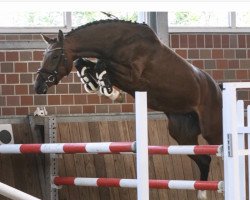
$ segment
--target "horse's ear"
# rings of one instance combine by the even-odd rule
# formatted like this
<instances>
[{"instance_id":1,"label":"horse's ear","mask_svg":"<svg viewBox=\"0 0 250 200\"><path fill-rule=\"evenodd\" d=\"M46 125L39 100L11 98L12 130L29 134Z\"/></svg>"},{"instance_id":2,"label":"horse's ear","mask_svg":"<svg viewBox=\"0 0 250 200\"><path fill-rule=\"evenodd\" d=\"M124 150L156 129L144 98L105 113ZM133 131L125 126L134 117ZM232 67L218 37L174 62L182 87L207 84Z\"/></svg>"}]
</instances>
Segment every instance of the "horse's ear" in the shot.
<instances>
[{"instance_id":1,"label":"horse's ear","mask_svg":"<svg viewBox=\"0 0 250 200\"><path fill-rule=\"evenodd\" d=\"M54 40L42 34L41 35L42 39L48 44L54 43L53 42Z\"/></svg>"},{"instance_id":2,"label":"horse's ear","mask_svg":"<svg viewBox=\"0 0 250 200\"><path fill-rule=\"evenodd\" d=\"M60 29L58 35L58 36L57 40L58 38L58 42L63 42L64 36L62 31Z\"/></svg>"}]
</instances>

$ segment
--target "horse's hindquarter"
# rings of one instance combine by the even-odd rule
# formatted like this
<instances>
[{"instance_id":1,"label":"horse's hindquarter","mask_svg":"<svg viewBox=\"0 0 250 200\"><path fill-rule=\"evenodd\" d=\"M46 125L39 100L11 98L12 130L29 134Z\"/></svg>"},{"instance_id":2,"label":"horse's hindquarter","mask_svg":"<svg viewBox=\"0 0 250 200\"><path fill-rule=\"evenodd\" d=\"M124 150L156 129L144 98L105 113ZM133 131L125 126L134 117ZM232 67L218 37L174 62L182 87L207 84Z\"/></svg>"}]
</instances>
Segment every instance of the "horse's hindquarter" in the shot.
<instances>
[{"instance_id":1,"label":"horse's hindquarter","mask_svg":"<svg viewBox=\"0 0 250 200\"><path fill-rule=\"evenodd\" d=\"M193 66L174 54L166 57L166 58L154 60L150 68L145 70L143 74L150 84L147 89L148 93L148 103L150 107L156 110L163 111L166 113L182 113L195 112L198 114L199 122L199 127L201 128L201 132L204 138L211 144L221 144L222 140L222 102L221 91L217 83L205 72ZM154 76L150 75L151 72Z\"/></svg>"},{"instance_id":2,"label":"horse's hindquarter","mask_svg":"<svg viewBox=\"0 0 250 200\"><path fill-rule=\"evenodd\" d=\"M193 111L197 109L201 102L203 78L202 74L199 69L194 67L167 47L161 44L152 31L148 31L148 28L140 26L140 28L134 26L135 29L128 32L120 37L120 42L110 48L108 59L111 63L109 69L110 76L113 84L133 96L135 91L147 91L149 106L154 109L166 112L177 112L181 113ZM205 82L207 81L205 77Z\"/></svg>"},{"instance_id":3,"label":"horse's hindquarter","mask_svg":"<svg viewBox=\"0 0 250 200\"><path fill-rule=\"evenodd\" d=\"M166 112L189 112L194 110L198 105L200 101L200 83L199 70L195 68L174 53L170 50L166 50L161 53L157 52L154 59L150 61L150 65L147 65L142 74L142 79L146 79L150 83L147 87L148 94L149 98L149 102L154 108L159 106L159 110L163 110Z\"/></svg>"}]
</instances>

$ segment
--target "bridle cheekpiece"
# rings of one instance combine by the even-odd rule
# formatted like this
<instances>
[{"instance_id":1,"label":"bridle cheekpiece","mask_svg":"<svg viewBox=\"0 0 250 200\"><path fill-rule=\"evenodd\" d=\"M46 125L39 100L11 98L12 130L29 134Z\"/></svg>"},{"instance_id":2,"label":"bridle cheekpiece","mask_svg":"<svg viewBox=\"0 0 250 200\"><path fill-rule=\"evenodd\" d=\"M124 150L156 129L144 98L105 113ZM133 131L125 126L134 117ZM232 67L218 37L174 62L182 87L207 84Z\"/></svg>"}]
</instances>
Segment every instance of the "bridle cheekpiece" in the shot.
<instances>
[{"instance_id":1,"label":"bridle cheekpiece","mask_svg":"<svg viewBox=\"0 0 250 200\"><path fill-rule=\"evenodd\" d=\"M67 69L68 61L67 63L67 58L65 57L64 50L62 47L57 47L59 48L50 49L52 50L47 50L45 53L61 50L61 54L57 62L55 69L51 70L40 67L37 72L39 74L49 74L49 77L48 75L47 79L42 76L46 83L46 84L49 83L57 84L59 82L57 77L58 73L59 65L62 59L64 59L64 67ZM67 71L67 75L68 74L68 70L65 71Z\"/></svg>"}]
</instances>

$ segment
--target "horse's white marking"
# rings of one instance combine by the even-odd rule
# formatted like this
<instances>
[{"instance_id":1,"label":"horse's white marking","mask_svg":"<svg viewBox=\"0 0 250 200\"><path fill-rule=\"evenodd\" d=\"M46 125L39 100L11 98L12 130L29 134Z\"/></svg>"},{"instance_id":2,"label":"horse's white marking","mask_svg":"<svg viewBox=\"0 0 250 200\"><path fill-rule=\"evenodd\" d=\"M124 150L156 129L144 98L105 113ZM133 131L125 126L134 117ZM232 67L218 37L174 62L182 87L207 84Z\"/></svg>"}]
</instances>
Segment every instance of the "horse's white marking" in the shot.
<instances>
[{"instance_id":1,"label":"horse's white marking","mask_svg":"<svg viewBox=\"0 0 250 200\"><path fill-rule=\"evenodd\" d=\"M199 71L198 68L191 64L191 65L194 70L194 71L198 72Z\"/></svg>"},{"instance_id":2,"label":"horse's white marking","mask_svg":"<svg viewBox=\"0 0 250 200\"><path fill-rule=\"evenodd\" d=\"M102 73L101 71L101 74L98 75L98 73L96 73L96 76L98 80L101 80L106 73L107 73L105 69Z\"/></svg>"},{"instance_id":3,"label":"horse's white marking","mask_svg":"<svg viewBox=\"0 0 250 200\"><path fill-rule=\"evenodd\" d=\"M85 87L86 92L91 93L97 93L95 92L99 89L95 87L92 82L90 82L89 78L85 76L86 73L85 72L87 69L87 67L83 67L81 71L82 72L77 71L77 75L80 79L83 84L84 84L84 89Z\"/></svg>"},{"instance_id":4,"label":"horse's white marking","mask_svg":"<svg viewBox=\"0 0 250 200\"><path fill-rule=\"evenodd\" d=\"M109 92L105 86L105 82L102 80L103 76L107 73L106 70L105 70L99 74L97 72L96 75L97 79L99 87L100 88L96 88L93 84L94 83L90 82L89 78L85 76L86 74L87 67L84 66L79 73L79 71L77 71L77 75L80 79L83 84L84 84L84 88L86 92L91 93L97 93L98 96L104 95L111 99L111 100L115 100L119 97L120 93L119 91L114 88L113 87L111 92Z\"/></svg>"},{"instance_id":5,"label":"horse's white marking","mask_svg":"<svg viewBox=\"0 0 250 200\"><path fill-rule=\"evenodd\" d=\"M199 200L206 200L207 198L207 194L205 190L198 190L197 197Z\"/></svg>"},{"instance_id":6,"label":"horse's white marking","mask_svg":"<svg viewBox=\"0 0 250 200\"><path fill-rule=\"evenodd\" d=\"M111 100L115 100L119 97L120 93L119 91L114 88L113 87L113 91L109 97Z\"/></svg>"},{"instance_id":7,"label":"horse's white marking","mask_svg":"<svg viewBox=\"0 0 250 200\"><path fill-rule=\"evenodd\" d=\"M86 85L88 84L84 84L84 88L87 93L97 93L98 88L95 88L93 84L91 82L90 84ZM89 86L91 89L91 90L87 87Z\"/></svg>"}]
</instances>

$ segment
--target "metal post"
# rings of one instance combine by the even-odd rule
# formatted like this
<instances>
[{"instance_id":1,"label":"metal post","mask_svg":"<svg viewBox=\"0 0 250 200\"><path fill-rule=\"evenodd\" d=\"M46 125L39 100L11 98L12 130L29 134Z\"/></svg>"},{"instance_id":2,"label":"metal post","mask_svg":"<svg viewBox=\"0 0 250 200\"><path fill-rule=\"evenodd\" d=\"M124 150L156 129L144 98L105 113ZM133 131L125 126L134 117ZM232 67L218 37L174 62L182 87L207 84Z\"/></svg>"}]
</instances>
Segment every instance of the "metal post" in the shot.
<instances>
[{"instance_id":1,"label":"metal post","mask_svg":"<svg viewBox=\"0 0 250 200\"><path fill-rule=\"evenodd\" d=\"M249 184L250 178L250 172L249 174L250 170L250 152L248 155L248 200L250 197L250 182ZM247 111L247 126L250 127L250 107L248 104ZM250 148L250 133L247 134L248 146L248 151Z\"/></svg>"},{"instance_id":2,"label":"metal post","mask_svg":"<svg viewBox=\"0 0 250 200\"><path fill-rule=\"evenodd\" d=\"M157 12L156 15L156 22L157 30L157 34L162 43L166 45L167 46L169 46L169 39L168 22L168 12Z\"/></svg>"},{"instance_id":3,"label":"metal post","mask_svg":"<svg viewBox=\"0 0 250 200\"><path fill-rule=\"evenodd\" d=\"M239 199L240 195L239 172L239 166L238 147L237 126L236 103L236 90L235 86L231 83L224 83L223 86L223 135L224 157L224 172L225 194L225 199L230 200L234 200Z\"/></svg>"},{"instance_id":4,"label":"metal post","mask_svg":"<svg viewBox=\"0 0 250 200\"><path fill-rule=\"evenodd\" d=\"M137 170L137 199L140 200L149 200L149 180L148 159L148 140L147 109L147 93L145 92L136 92L135 95L136 117L136 148Z\"/></svg>"},{"instance_id":5,"label":"metal post","mask_svg":"<svg viewBox=\"0 0 250 200\"><path fill-rule=\"evenodd\" d=\"M248 118L248 126L244 126L244 107L243 102L236 103L236 90L243 88L250 88L250 82L235 82L233 83L227 83L223 84L223 120L224 158L224 168L225 190L225 199L228 200L236 200L234 199L245 200L246 198L246 194L245 161L245 155L250 155L249 148L249 144L247 149L245 149L244 134L250 134L249 127L250 123ZM248 170L250 167L248 165ZM248 117L250 117L249 113Z\"/></svg>"},{"instance_id":6,"label":"metal post","mask_svg":"<svg viewBox=\"0 0 250 200\"><path fill-rule=\"evenodd\" d=\"M240 170L239 177L241 181L240 182L240 199L246 199L246 185L245 181L242 181L246 179L245 166L245 155L239 155L239 162ZM244 101L242 100L238 100L237 103L237 127L244 127ZM241 150L245 149L245 133L243 132L238 132L237 130L238 142L238 149Z\"/></svg>"},{"instance_id":7,"label":"metal post","mask_svg":"<svg viewBox=\"0 0 250 200\"><path fill-rule=\"evenodd\" d=\"M58 191L55 187L54 189L51 180L51 178L58 175L58 164L57 159L55 154L48 154L50 155L45 155L45 168L46 184L46 188L48 191L48 199L51 200L58 200ZM54 117L46 117L44 118L45 138L45 142L48 143L55 143L57 138L57 130L56 132L57 125L56 118Z\"/></svg>"},{"instance_id":8,"label":"metal post","mask_svg":"<svg viewBox=\"0 0 250 200\"><path fill-rule=\"evenodd\" d=\"M156 33L157 33L157 29L156 18L156 12L148 12L147 17L147 21L149 25L155 32Z\"/></svg>"},{"instance_id":9,"label":"metal post","mask_svg":"<svg viewBox=\"0 0 250 200\"><path fill-rule=\"evenodd\" d=\"M36 143L42 143L44 142L42 138L44 131L41 125L36 125L35 119L36 117L29 115L31 116L28 116L30 128L30 130L32 134L33 142ZM39 180L41 185L41 190L43 199L46 199L46 188L44 187L46 182L45 178L44 167L43 168L44 157L39 156L41 155L36 155L35 157L37 164Z\"/></svg>"},{"instance_id":10,"label":"metal post","mask_svg":"<svg viewBox=\"0 0 250 200\"><path fill-rule=\"evenodd\" d=\"M148 12L147 15L147 20L146 20L149 25L154 31L158 36L161 42L167 46L169 46L169 39L168 22L168 12Z\"/></svg>"}]
</instances>

